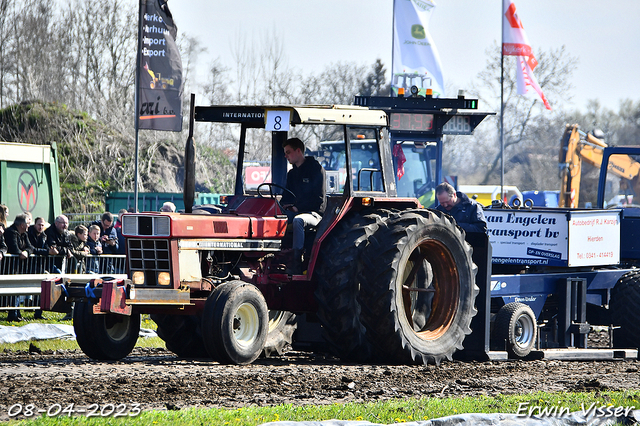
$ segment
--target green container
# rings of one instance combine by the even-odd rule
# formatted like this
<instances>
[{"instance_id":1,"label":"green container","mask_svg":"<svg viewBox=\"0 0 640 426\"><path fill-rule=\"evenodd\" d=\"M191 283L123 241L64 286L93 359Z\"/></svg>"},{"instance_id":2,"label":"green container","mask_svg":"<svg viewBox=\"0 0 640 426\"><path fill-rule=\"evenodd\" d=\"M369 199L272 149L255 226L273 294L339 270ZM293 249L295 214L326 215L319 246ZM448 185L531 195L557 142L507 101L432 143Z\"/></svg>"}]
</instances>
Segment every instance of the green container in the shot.
<instances>
[{"instance_id":1,"label":"green container","mask_svg":"<svg viewBox=\"0 0 640 426\"><path fill-rule=\"evenodd\" d=\"M175 203L177 211L184 210L185 207L182 193L138 192L138 211L155 212L160 211L163 203L169 201ZM108 192L105 197L106 210L116 214L122 209L128 210L134 206L134 192ZM202 193L197 193L195 201L195 205L216 204L220 204L220 194Z\"/></svg>"},{"instance_id":2,"label":"green container","mask_svg":"<svg viewBox=\"0 0 640 426\"><path fill-rule=\"evenodd\" d=\"M31 213L33 218L42 217L50 223L54 222L56 216L61 213L59 174L57 162L57 149L55 141L48 145L40 145L9 142L0 142L0 203L7 205L9 209L8 222L12 222L16 215L25 212Z\"/></svg>"}]
</instances>

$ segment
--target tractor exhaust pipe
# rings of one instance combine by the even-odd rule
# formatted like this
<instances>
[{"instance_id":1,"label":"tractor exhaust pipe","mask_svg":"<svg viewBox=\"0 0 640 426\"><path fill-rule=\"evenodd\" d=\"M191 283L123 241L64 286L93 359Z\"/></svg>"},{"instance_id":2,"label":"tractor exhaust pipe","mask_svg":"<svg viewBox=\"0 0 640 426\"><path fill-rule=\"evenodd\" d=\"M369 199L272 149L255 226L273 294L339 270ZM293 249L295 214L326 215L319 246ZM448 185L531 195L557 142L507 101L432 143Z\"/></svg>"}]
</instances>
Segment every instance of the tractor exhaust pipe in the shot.
<instances>
[{"instance_id":1,"label":"tractor exhaust pipe","mask_svg":"<svg viewBox=\"0 0 640 426\"><path fill-rule=\"evenodd\" d=\"M191 213L195 198L195 144L193 136L193 130L195 118L195 94L191 93L190 103L189 133L185 148L185 155L184 159L185 163L185 169L183 191L183 197L186 213Z\"/></svg>"}]
</instances>

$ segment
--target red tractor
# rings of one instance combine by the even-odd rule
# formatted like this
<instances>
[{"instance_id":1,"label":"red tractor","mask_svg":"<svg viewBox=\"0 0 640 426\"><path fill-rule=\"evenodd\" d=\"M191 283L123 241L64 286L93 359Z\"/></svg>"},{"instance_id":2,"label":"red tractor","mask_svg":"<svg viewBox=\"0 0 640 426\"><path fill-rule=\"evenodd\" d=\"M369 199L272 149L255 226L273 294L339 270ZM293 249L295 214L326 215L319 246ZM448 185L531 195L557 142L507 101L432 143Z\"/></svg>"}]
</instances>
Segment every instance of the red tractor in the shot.
<instances>
[{"instance_id":1,"label":"red tractor","mask_svg":"<svg viewBox=\"0 0 640 426\"><path fill-rule=\"evenodd\" d=\"M58 281L43 282L43 309L65 311L75 301L74 325L79 345L90 358L119 359L128 355L137 340L141 313L150 313L167 348L182 357L208 357L222 363L247 364L262 355L280 354L293 341L313 341L312 335L319 330L325 348L345 360L364 362L409 363L439 363L461 348L476 312L476 267L472 261L472 250L453 218L434 210L423 209L417 199L396 197L395 166L390 147L388 111L361 106L325 106L226 106L192 107L190 134L195 122L240 123L235 194L223 205L197 206L182 213L136 213L123 215L123 232L126 237L128 281L97 280L80 287ZM347 178L338 190L328 195L326 212L317 228L309 231L303 275L289 275L284 271L292 253L286 217L279 203L288 167L281 146L292 126L339 126L343 133L342 166ZM272 183L262 184L255 194L244 193L242 174L246 135L248 128L272 129L271 157ZM393 110L454 115L450 106L441 110L434 99L417 97L397 100ZM191 135L186 148L185 205L193 205L195 151ZM352 161L351 149L359 134L378 145L368 161ZM433 119L435 129L442 128L447 120Z\"/></svg>"}]
</instances>

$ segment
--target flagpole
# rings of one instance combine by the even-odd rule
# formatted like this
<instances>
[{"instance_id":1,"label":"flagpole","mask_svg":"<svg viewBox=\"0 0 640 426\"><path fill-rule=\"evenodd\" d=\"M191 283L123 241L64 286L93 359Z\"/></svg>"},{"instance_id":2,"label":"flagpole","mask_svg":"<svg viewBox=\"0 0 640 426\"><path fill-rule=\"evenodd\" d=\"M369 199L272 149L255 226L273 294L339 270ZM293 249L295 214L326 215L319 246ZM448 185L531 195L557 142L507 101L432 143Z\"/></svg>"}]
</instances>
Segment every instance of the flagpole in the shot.
<instances>
[{"instance_id":1,"label":"flagpole","mask_svg":"<svg viewBox=\"0 0 640 426\"><path fill-rule=\"evenodd\" d=\"M396 0L392 2L393 11L392 12L392 57L390 77L390 91L389 96L392 97L393 95L393 90L394 62L395 56L394 58L395 50L395 2Z\"/></svg>"},{"instance_id":2,"label":"flagpole","mask_svg":"<svg viewBox=\"0 0 640 426\"><path fill-rule=\"evenodd\" d=\"M134 173L134 212L138 212L138 201L139 157L139 122L140 100L140 75L141 59L142 37L142 28L143 20L142 11L145 0L140 0L139 4L138 37L138 44L136 64L135 103L135 115L134 113L135 121L135 130Z\"/></svg>"},{"instance_id":3,"label":"flagpole","mask_svg":"<svg viewBox=\"0 0 640 426\"><path fill-rule=\"evenodd\" d=\"M500 158L501 164L500 187L501 201L504 201L504 86L504 28L504 1L502 1L501 10L502 10L501 17L501 31L502 31L500 48L501 52L501 100L500 123Z\"/></svg>"}]
</instances>

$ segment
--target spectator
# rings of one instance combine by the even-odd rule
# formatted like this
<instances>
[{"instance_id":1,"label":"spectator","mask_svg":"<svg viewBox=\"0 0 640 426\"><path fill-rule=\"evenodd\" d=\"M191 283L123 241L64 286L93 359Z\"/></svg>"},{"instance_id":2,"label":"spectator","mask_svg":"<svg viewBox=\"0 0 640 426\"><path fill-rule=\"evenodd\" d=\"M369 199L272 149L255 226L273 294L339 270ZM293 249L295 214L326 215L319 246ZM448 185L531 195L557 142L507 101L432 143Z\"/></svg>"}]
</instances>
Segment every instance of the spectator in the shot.
<instances>
[{"instance_id":1,"label":"spectator","mask_svg":"<svg viewBox=\"0 0 640 426\"><path fill-rule=\"evenodd\" d=\"M469 199L467 195L459 191L456 192L453 186L445 182L443 182L436 187L436 196L439 204L435 209L449 214L455 219L458 225L466 232L486 233L487 225L482 206L474 200Z\"/></svg>"},{"instance_id":2,"label":"spectator","mask_svg":"<svg viewBox=\"0 0 640 426\"><path fill-rule=\"evenodd\" d=\"M62 263L64 258L69 258L73 256L71 249L70 237L68 231L69 222L67 216L61 215L55 219L54 226L50 226L44 231L47 238L47 247L51 250L48 252L52 255L60 255L56 257L54 263L54 272L61 273L62 269Z\"/></svg>"},{"instance_id":3,"label":"spectator","mask_svg":"<svg viewBox=\"0 0 640 426\"><path fill-rule=\"evenodd\" d=\"M90 250L90 255L97 256L103 254L103 248L101 242L101 227L93 223L89 228L87 243ZM86 267L88 273L99 273L99 260L97 257L93 257L90 259L88 259Z\"/></svg>"},{"instance_id":4,"label":"spectator","mask_svg":"<svg viewBox=\"0 0 640 426\"><path fill-rule=\"evenodd\" d=\"M34 254L39 255L47 255L49 254L54 255L53 251L46 245L47 237L44 231L46 227L46 221L41 217L37 217L33 225L29 226L28 231L28 237L31 244L34 248Z\"/></svg>"},{"instance_id":5,"label":"spectator","mask_svg":"<svg viewBox=\"0 0 640 426\"><path fill-rule=\"evenodd\" d=\"M8 253L19 255L20 260L27 260L29 256L34 253L34 248L29 241L27 234L28 226L28 218L24 213L16 216L12 225L6 229L5 238L8 249Z\"/></svg>"},{"instance_id":6,"label":"spectator","mask_svg":"<svg viewBox=\"0 0 640 426\"><path fill-rule=\"evenodd\" d=\"M52 250L47 247L46 242L46 236L44 232L46 224L44 219L41 217L37 217L33 225L29 226L27 234L29 241L34 248L34 255L45 256L50 254L54 254ZM37 273L42 273L45 269L43 259L39 258L37 263L32 270ZM42 312L39 308L34 314L34 319L43 319Z\"/></svg>"},{"instance_id":7,"label":"spectator","mask_svg":"<svg viewBox=\"0 0 640 426\"><path fill-rule=\"evenodd\" d=\"M117 233L113 225L114 219L113 214L109 212L106 212L102 215L101 220L94 221L91 225L97 225L100 230L100 242L103 247L104 254L117 254L119 246L118 242Z\"/></svg>"},{"instance_id":8,"label":"spectator","mask_svg":"<svg viewBox=\"0 0 640 426\"><path fill-rule=\"evenodd\" d=\"M118 240L118 245L117 254L126 254L125 239L122 233L122 215L128 211L125 209L121 209L118 213L118 217L114 226L115 227Z\"/></svg>"},{"instance_id":9,"label":"spectator","mask_svg":"<svg viewBox=\"0 0 640 426\"><path fill-rule=\"evenodd\" d=\"M90 254L90 249L87 243L88 237L88 229L83 225L78 225L75 229L73 234L70 237L71 244L72 248L72 252L77 262L77 265L75 269L76 273L84 273L85 267L85 260L86 256Z\"/></svg>"},{"instance_id":10,"label":"spectator","mask_svg":"<svg viewBox=\"0 0 640 426\"><path fill-rule=\"evenodd\" d=\"M3 228L7 228L7 223L6 219L9 215L9 210L7 206L3 204L0 204L0 224Z\"/></svg>"},{"instance_id":11,"label":"spectator","mask_svg":"<svg viewBox=\"0 0 640 426\"><path fill-rule=\"evenodd\" d=\"M0 204L0 262L4 256L7 252L7 247L5 242L4 235L6 227L6 218L8 215L8 207L3 204ZM2 271L1 267L0 271Z\"/></svg>"},{"instance_id":12,"label":"spectator","mask_svg":"<svg viewBox=\"0 0 640 426\"><path fill-rule=\"evenodd\" d=\"M5 234L8 253L20 256L19 257L19 265L14 265L14 269L16 266L19 267L11 272L26 271L27 269L27 261L29 257L33 252L34 248L29 241L27 234L28 226L28 218L24 213L16 216L12 225L8 227ZM7 321L18 321L23 320L19 310L13 310L8 312Z\"/></svg>"},{"instance_id":13,"label":"spectator","mask_svg":"<svg viewBox=\"0 0 640 426\"><path fill-rule=\"evenodd\" d=\"M176 208L175 204L169 201L166 202L165 201L161 209L161 212L176 212Z\"/></svg>"}]
</instances>

